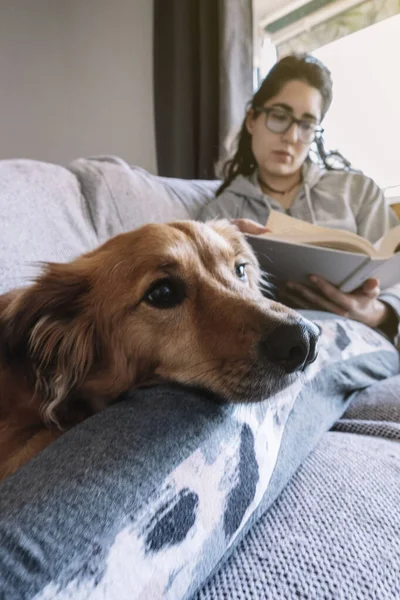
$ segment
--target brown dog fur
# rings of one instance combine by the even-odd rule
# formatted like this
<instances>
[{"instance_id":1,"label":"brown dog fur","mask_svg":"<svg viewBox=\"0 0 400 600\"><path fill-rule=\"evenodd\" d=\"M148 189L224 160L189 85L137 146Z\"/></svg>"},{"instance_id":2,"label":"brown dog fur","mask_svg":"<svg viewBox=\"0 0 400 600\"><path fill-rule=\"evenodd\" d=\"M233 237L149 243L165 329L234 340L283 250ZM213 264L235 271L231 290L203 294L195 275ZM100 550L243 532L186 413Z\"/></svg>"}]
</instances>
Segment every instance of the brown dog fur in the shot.
<instances>
[{"instance_id":1,"label":"brown dog fur","mask_svg":"<svg viewBox=\"0 0 400 600\"><path fill-rule=\"evenodd\" d=\"M255 256L239 231L225 220L206 224L184 221L166 225L149 225L111 239L99 248L67 264L49 264L31 287L10 292L0 297L0 479L13 472L67 429L112 402L129 389L162 379L205 387L231 401L256 401L266 397L288 383L288 378L273 368L267 369L257 358L257 345L261 335L297 314L282 305L264 298L259 288L260 272ZM150 289L160 280L172 285L181 301L169 308L156 308L152 302L159 292ZM245 264L246 278L240 278L240 264Z\"/></svg>"}]
</instances>

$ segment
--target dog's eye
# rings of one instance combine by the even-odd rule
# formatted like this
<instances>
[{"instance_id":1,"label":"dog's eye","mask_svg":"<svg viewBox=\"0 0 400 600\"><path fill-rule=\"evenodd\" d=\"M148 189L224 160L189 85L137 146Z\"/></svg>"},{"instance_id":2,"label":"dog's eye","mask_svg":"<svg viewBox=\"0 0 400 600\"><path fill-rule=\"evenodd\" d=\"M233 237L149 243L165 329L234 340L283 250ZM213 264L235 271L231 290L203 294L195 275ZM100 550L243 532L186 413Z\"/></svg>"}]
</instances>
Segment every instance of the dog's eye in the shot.
<instances>
[{"instance_id":1,"label":"dog's eye","mask_svg":"<svg viewBox=\"0 0 400 600\"><path fill-rule=\"evenodd\" d=\"M246 264L244 263L245 264L240 264L236 265L235 269L235 273L238 278L244 281L247 280L246 268Z\"/></svg>"},{"instance_id":2,"label":"dog's eye","mask_svg":"<svg viewBox=\"0 0 400 600\"><path fill-rule=\"evenodd\" d=\"M156 308L162 309L171 308L181 303L185 297L185 289L183 283L169 278L165 278L154 283L146 293L144 297L145 302Z\"/></svg>"}]
</instances>

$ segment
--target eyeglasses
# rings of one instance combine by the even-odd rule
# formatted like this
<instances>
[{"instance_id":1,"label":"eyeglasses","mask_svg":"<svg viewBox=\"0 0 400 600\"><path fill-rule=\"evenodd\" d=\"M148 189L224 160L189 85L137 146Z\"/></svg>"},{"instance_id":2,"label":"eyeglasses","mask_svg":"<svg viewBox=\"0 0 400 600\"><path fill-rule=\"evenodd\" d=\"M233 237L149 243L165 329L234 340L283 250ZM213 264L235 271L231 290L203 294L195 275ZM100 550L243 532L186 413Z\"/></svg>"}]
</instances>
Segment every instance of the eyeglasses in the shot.
<instances>
[{"instance_id":1,"label":"eyeglasses","mask_svg":"<svg viewBox=\"0 0 400 600\"><path fill-rule=\"evenodd\" d=\"M300 142L307 144L312 143L316 137L322 135L324 130L313 122L307 119L297 119L285 110L273 107L267 108L264 107L255 109L256 112L265 114L265 125L267 129L274 133L287 133L294 123L298 126L299 138Z\"/></svg>"}]
</instances>

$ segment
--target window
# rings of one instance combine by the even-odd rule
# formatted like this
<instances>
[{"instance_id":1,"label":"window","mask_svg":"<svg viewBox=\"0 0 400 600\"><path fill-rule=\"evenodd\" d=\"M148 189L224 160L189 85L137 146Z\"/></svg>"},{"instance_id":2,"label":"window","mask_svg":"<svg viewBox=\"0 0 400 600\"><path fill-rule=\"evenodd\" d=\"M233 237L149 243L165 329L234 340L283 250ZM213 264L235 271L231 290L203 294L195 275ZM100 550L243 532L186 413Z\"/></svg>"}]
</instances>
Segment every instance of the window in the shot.
<instances>
[{"instance_id":1,"label":"window","mask_svg":"<svg viewBox=\"0 0 400 600\"><path fill-rule=\"evenodd\" d=\"M326 45L313 52L315 56L324 62L331 71L334 85L334 96L331 108L326 117L324 124L327 147L340 150L355 166L373 178L383 188L390 188L400 185L400 72L398 64L400 53L400 14Z\"/></svg>"}]
</instances>

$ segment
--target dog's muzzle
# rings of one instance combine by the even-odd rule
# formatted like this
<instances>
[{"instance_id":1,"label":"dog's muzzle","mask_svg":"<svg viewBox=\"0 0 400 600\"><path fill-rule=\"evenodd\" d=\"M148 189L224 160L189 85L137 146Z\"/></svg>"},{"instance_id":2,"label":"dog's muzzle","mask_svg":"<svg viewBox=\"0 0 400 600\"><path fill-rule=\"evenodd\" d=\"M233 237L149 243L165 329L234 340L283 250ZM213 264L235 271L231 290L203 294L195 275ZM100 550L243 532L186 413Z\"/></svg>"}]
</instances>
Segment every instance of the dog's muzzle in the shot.
<instances>
[{"instance_id":1,"label":"dog's muzzle","mask_svg":"<svg viewBox=\"0 0 400 600\"><path fill-rule=\"evenodd\" d=\"M318 354L317 347L318 340L320 333L319 328L311 322L300 319L279 324L272 332L267 332L262 336L258 346L258 351L259 359L267 361L280 367L288 374L303 370L310 364L316 360Z\"/></svg>"}]
</instances>

